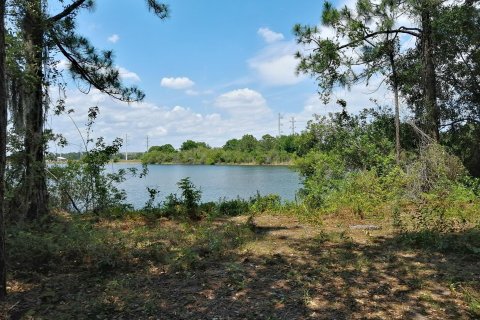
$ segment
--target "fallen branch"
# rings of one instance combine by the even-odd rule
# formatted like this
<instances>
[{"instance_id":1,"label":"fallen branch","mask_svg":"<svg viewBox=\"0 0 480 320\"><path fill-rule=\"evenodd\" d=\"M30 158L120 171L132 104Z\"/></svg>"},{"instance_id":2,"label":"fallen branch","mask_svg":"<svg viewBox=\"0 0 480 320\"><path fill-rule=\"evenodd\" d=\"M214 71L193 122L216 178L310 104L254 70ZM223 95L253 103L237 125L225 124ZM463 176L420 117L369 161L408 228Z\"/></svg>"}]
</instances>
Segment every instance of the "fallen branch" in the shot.
<instances>
[{"instance_id":1,"label":"fallen branch","mask_svg":"<svg viewBox=\"0 0 480 320\"><path fill-rule=\"evenodd\" d=\"M77 206L69 192L66 190L61 190L66 194L75 210L79 213L81 214L81 212ZM54 179L58 184L60 179L52 173L52 172L47 169L45 169L47 173L49 173Z\"/></svg>"}]
</instances>

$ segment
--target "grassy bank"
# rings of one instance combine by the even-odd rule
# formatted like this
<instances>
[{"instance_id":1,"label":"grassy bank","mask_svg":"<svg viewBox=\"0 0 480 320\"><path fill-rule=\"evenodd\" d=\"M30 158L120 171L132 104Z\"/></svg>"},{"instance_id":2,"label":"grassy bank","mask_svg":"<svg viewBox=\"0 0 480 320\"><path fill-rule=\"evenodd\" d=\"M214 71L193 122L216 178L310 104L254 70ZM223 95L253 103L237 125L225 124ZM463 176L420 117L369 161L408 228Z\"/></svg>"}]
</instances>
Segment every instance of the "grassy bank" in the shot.
<instances>
[{"instance_id":1,"label":"grassy bank","mask_svg":"<svg viewBox=\"0 0 480 320\"><path fill-rule=\"evenodd\" d=\"M288 167L290 166L294 166L294 162L292 161L286 162L267 163L261 164L254 162L230 163L212 163L208 164L204 163L190 163L174 162L170 162L152 163L150 164L167 165L206 165L227 166L279 166L284 166ZM123 162L121 161L115 161L121 163ZM139 163L141 162L137 162L135 163Z\"/></svg>"},{"instance_id":2,"label":"grassy bank","mask_svg":"<svg viewBox=\"0 0 480 320\"><path fill-rule=\"evenodd\" d=\"M473 223L448 232L398 232L391 219L362 219L348 215L324 216L314 224L306 222L306 215L300 211L282 209L274 212L268 211L256 216L253 225L247 216L208 218L195 222L178 219L151 219L135 213L120 219L103 219L87 215L79 217L57 214L41 225L11 226L8 231L9 281L9 300L2 306L1 317L17 319L126 319L314 319L318 318L355 319L404 319L408 318L443 319L473 319L480 316L480 231ZM351 229L351 225L376 225L376 230Z\"/></svg>"}]
</instances>

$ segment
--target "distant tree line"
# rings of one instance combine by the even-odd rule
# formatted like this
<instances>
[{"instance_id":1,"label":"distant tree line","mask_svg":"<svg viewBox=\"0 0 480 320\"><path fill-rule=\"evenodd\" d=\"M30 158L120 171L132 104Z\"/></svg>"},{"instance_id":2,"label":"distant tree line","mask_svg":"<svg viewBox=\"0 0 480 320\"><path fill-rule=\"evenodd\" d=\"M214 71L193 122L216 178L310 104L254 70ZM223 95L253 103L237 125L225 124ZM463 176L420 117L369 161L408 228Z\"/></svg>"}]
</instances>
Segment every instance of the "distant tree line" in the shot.
<instances>
[{"instance_id":1,"label":"distant tree line","mask_svg":"<svg viewBox=\"0 0 480 320\"><path fill-rule=\"evenodd\" d=\"M158 146L152 146L142 158L142 162L149 164L158 163L210 164L257 164L261 165L278 164L290 164L292 160L296 157L297 151L296 146L299 135L283 135L279 137L274 137L268 134L259 139L250 134L246 134L241 139L230 139L221 148L213 148L204 142L189 140L183 142L178 151L170 144Z\"/></svg>"}]
</instances>

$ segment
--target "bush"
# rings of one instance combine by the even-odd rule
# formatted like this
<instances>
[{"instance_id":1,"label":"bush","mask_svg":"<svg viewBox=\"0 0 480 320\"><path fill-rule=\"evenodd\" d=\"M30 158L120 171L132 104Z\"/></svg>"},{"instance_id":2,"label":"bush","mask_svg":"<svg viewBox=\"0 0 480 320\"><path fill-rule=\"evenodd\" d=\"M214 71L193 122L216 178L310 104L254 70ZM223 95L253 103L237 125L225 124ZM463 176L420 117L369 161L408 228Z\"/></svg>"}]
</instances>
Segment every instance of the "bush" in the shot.
<instances>
[{"instance_id":1,"label":"bush","mask_svg":"<svg viewBox=\"0 0 480 320\"><path fill-rule=\"evenodd\" d=\"M329 193L337 189L344 178L347 172L342 159L339 155L331 153L327 153L315 151L310 151L305 157L298 160L296 164L296 167L303 178L303 187L299 193L302 198L307 205L312 208L318 208L323 206L325 202L325 199Z\"/></svg>"},{"instance_id":2,"label":"bush","mask_svg":"<svg viewBox=\"0 0 480 320\"><path fill-rule=\"evenodd\" d=\"M265 196L261 196L258 192L257 196L251 199L252 204L251 207L252 211L257 212L263 212L267 210L274 210L272 211L279 210L281 207L281 199L279 195L275 194L270 194Z\"/></svg>"},{"instance_id":3,"label":"bush","mask_svg":"<svg viewBox=\"0 0 480 320\"><path fill-rule=\"evenodd\" d=\"M188 217L193 220L197 220L200 219L199 210L198 212L199 203L201 196L201 191L195 187L188 177L187 177L180 180L177 184L181 190L181 194L182 196L181 201L182 207Z\"/></svg>"},{"instance_id":4,"label":"bush","mask_svg":"<svg viewBox=\"0 0 480 320\"><path fill-rule=\"evenodd\" d=\"M338 185L338 186L326 195L322 210L326 212L344 213L348 213L353 216L361 218L382 215L382 206L387 199L387 190L382 183L382 179L377 174L375 170L355 172L348 174Z\"/></svg>"},{"instance_id":5,"label":"bush","mask_svg":"<svg viewBox=\"0 0 480 320\"><path fill-rule=\"evenodd\" d=\"M217 205L215 202L211 201L207 202L201 203L199 207L198 208L202 215L210 216L214 215L217 210Z\"/></svg>"},{"instance_id":6,"label":"bush","mask_svg":"<svg viewBox=\"0 0 480 320\"><path fill-rule=\"evenodd\" d=\"M440 189L451 186L452 183L458 183L465 177L467 173L459 158L449 154L443 147L437 144L430 144L421 148L418 158L406 167L406 171L409 178L409 184L407 187L412 198L424 192L428 192L434 189Z\"/></svg>"},{"instance_id":7,"label":"bush","mask_svg":"<svg viewBox=\"0 0 480 320\"><path fill-rule=\"evenodd\" d=\"M437 144L422 145L417 155L413 154L399 166L392 165L389 153L382 158L379 154L375 161L378 165L363 169L350 167L345 156L335 151L311 151L302 159L297 162L297 167L304 179L301 195L308 208L312 208L322 213L341 213L361 218L372 217L381 217L390 211L395 227L404 232L413 232L428 231L445 233L464 229L477 223L480 209L479 182L475 179L468 177L467 172L458 158L447 153L443 147Z\"/></svg>"},{"instance_id":8,"label":"bush","mask_svg":"<svg viewBox=\"0 0 480 320\"><path fill-rule=\"evenodd\" d=\"M125 244L121 238L113 241L107 232L94 228L90 222L77 219L65 220L61 217L51 216L52 220L48 223L39 225L27 224L8 227L7 252L9 261L19 267L29 271L30 267L41 272L56 268L75 266L80 266L102 272L114 269L123 269L129 267L131 258Z\"/></svg>"},{"instance_id":9,"label":"bush","mask_svg":"<svg viewBox=\"0 0 480 320\"><path fill-rule=\"evenodd\" d=\"M239 198L231 200L221 200L217 206L217 211L219 215L228 216L235 216L247 213L250 211L250 207L249 202Z\"/></svg>"},{"instance_id":10,"label":"bush","mask_svg":"<svg viewBox=\"0 0 480 320\"><path fill-rule=\"evenodd\" d=\"M176 194L169 194L166 198L166 199L163 203L163 211L166 217L172 217L179 216L181 212L182 201L178 198Z\"/></svg>"}]
</instances>

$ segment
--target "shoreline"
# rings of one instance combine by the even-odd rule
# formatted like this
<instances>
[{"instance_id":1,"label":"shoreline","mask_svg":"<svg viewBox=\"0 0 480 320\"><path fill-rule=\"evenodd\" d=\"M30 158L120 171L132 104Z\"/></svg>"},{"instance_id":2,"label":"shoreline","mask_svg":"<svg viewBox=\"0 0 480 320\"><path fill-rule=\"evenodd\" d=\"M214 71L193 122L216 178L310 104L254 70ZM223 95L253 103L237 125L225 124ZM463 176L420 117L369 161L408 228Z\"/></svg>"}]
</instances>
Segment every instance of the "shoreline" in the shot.
<instances>
[{"instance_id":1,"label":"shoreline","mask_svg":"<svg viewBox=\"0 0 480 320\"><path fill-rule=\"evenodd\" d=\"M292 167L294 166L293 162L288 162L290 163L280 163L268 164L246 163L216 163L212 164L192 163L149 163L146 165L190 165L195 166L193 165L214 166L254 166L275 167ZM142 163L140 160L138 163ZM120 163L122 162L118 162L116 163Z\"/></svg>"},{"instance_id":2,"label":"shoreline","mask_svg":"<svg viewBox=\"0 0 480 320\"><path fill-rule=\"evenodd\" d=\"M216 166L252 166L275 167L294 167L294 162L278 163L267 164L247 163L216 163L212 164L192 163L174 163L170 162L168 163L149 163L146 165L193 165ZM127 163L130 164L142 164L142 160L118 160L116 161L109 161L108 164L122 163L123 164ZM68 160L64 161L46 161L46 163L51 164L59 164L66 163ZM72 161L80 161L78 160L69 160Z\"/></svg>"}]
</instances>

